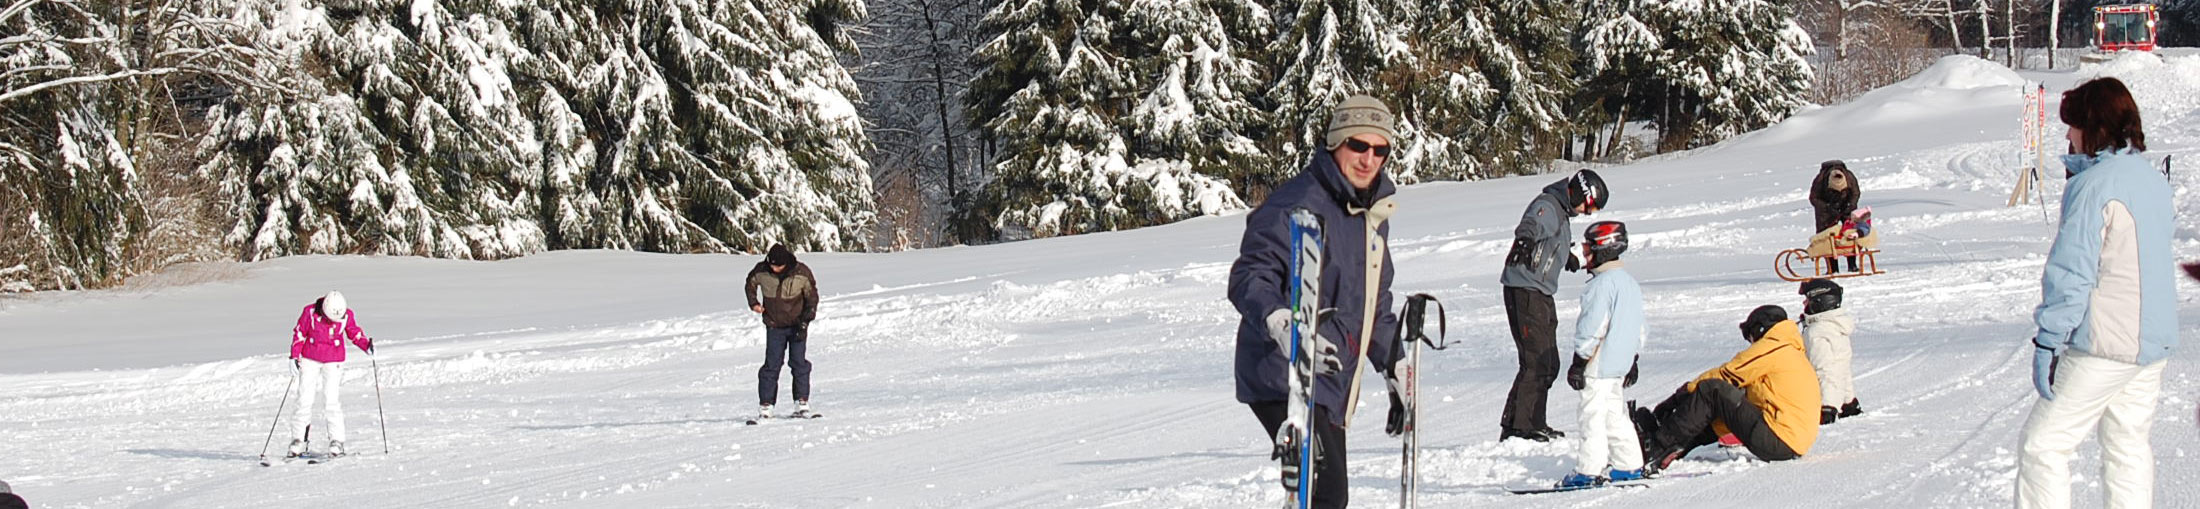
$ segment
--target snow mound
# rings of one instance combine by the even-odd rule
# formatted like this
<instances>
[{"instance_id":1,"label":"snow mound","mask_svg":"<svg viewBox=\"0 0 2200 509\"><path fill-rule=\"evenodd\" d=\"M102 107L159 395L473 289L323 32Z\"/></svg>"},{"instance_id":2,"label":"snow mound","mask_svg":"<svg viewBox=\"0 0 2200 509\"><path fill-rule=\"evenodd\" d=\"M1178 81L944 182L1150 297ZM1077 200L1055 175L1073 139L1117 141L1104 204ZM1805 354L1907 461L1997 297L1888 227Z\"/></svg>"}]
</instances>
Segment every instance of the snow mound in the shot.
<instances>
[{"instance_id":1,"label":"snow mound","mask_svg":"<svg viewBox=\"0 0 2200 509\"><path fill-rule=\"evenodd\" d=\"M2028 82L2006 66L1969 55L1950 55L1942 58L1932 66L1916 75L1897 83L1895 87L1914 89L1952 89L1959 90L1998 87L2023 87Z\"/></svg>"},{"instance_id":2,"label":"snow mound","mask_svg":"<svg viewBox=\"0 0 2200 509\"><path fill-rule=\"evenodd\" d=\"M2144 120L2151 135L2157 129L2184 129L2188 119L2200 115L2200 56L2182 56L2165 58L2149 52L2123 52L2111 61L2083 67L2078 73L2090 79L2101 77L2114 77L2123 81L2141 107Z\"/></svg>"},{"instance_id":3,"label":"snow mound","mask_svg":"<svg viewBox=\"0 0 2200 509\"><path fill-rule=\"evenodd\" d=\"M1968 55L1952 55L1943 58L1927 69L1900 82L1873 90L1849 102L1801 112L1774 126L1727 142L1725 146L1767 146L1853 133L1869 127L1913 124L1921 119L1947 115L1962 110L1977 108L2007 108L2020 104L2027 81L2005 66Z\"/></svg>"},{"instance_id":4,"label":"snow mound","mask_svg":"<svg viewBox=\"0 0 2200 509\"><path fill-rule=\"evenodd\" d=\"M2094 77L2119 76L2148 71L2162 66L2165 60L2152 52L2134 51L2123 51L2107 62L2082 64L2078 74Z\"/></svg>"}]
</instances>

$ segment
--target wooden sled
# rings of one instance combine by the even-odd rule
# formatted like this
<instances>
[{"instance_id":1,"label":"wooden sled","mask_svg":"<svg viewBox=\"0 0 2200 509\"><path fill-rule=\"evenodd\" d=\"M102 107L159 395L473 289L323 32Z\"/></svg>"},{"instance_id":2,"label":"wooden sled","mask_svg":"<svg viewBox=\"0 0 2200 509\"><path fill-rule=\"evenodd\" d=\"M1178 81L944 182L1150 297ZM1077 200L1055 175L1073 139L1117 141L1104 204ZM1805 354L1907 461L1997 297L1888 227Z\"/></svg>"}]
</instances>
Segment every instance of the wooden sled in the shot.
<instances>
[{"instance_id":1,"label":"wooden sled","mask_svg":"<svg viewBox=\"0 0 2200 509\"><path fill-rule=\"evenodd\" d=\"M1834 279L1860 277L1885 274L1876 264L1876 255L1880 250L1851 246L1847 248L1837 248L1834 253L1821 256L1813 255L1806 249L1791 249L1780 252L1777 256L1774 265L1775 272L1784 281L1801 282L1813 279ZM1845 258L1852 255L1858 257L1858 271L1842 271L1840 265ZM1809 264L1807 272L1797 264L1807 259Z\"/></svg>"},{"instance_id":2,"label":"wooden sled","mask_svg":"<svg viewBox=\"0 0 2200 509\"><path fill-rule=\"evenodd\" d=\"M1860 277L1885 274L1876 264L1877 244L1876 234L1853 238L1854 229L1836 225L1812 237L1810 248L1784 250L1776 256L1774 264L1775 274L1785 281L1800 282L1812 279L1834 279ZM1857 271L1841 271L1841 263L1849 256L1858 257ZM1800 265L1806 259L1809 265L1806 273Z\"/></svg>"}]
</instances>

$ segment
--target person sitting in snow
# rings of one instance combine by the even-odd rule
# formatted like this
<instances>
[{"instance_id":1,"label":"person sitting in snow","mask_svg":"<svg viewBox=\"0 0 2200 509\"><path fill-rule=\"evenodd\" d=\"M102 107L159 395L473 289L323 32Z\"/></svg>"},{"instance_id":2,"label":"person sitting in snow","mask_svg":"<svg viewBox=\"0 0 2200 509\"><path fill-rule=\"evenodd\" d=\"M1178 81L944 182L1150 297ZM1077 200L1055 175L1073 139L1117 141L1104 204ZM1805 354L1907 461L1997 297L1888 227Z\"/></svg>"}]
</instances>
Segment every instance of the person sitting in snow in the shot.
<instances>
[{"instance_id":1,"label":"person sitting in snow","mask_svg":"<svg viewBox=\"0 0 2200 509\"><path fill-rule=\"evenodd\" d=\"M1812 182L1808 197L1814 211L1815 221L1813 236L1826 235L1829 229L1843 227L1854 215L1859 205L1861 190L1856 177L1841 160L1829 160L1822 163L1818 174ZM1850 272L1859 272L1858 257L1850 256L1846 258Z\"/></svg>"},{"instance_id":2,"label":"person sitting in snow","mask_svg":"<svg viewBox=\"0 0 2200 509\"><path fill-rule=\"evenodd\" d=\"M1851 336L1856 328L1855 319L1843 306L1843 288L1835 282L1825 279L1812 279L1801 284L1798 293L1805 296L1805 313L1801 325L1807 344L1806 353L1819 379L1821 397L1820 424L1831 424L1838 418L1848 418L1861 414L1860 405L1855 397L1851 367Z\"/></svg>"},{"instance_id":3,"label":"person sitting in snow","mask_svg":"<svg viewBox=\"0 0 2200 509\"><path fill-rule=\"evenodd\" d=\"M1302 466L1312 474L1313 507L1343 508L1348 502L1346 429L1355 409L1365 358L1384 374L1394 394L1399 393L1395 367L1403 351L1396 340L1399 320L1392 310L1394 269L1387 239L1396 188L1383 171L1395 143L1394 116L1379 99L1352 95L1335 108L1325 138L1327 150L1315 152L1303 170L1277 188L1247 217L1239 253L1229 272L1227 298L1240 315L1235 344L1236 400L1247 405L1275 444L1275 455L1283 459L1283 487L1296 493L1300 476L1297 447L1312 447L1314 464ZM1290 443L1294 433L1284 427L1289 411L1293 327L1290 271L1296 257L1291 238L1291 213L1301 207L1320 217L1324 230L1322 266L1305 268L1320 275L1317 309L1330 310L1305 346L1315 371L1311 394L1315 408L1307 414L1305 434L1311 443ZM1393 398L1393 416L1407 416L1406 402Z\"/></svg>"},{"instance_id":4,"label":"person sitting in snow","mask_svg":"<svg viewBox=\"0 0 2200 509\"><path fill-rule=\"evenodd\" d=\"M815 319L819 298L814 277L809 267L797 260L789 248L776 244L769 249L765 260L756 264L748 274L743 291L751 310L759 314L766 326L766 359L758 374L758 392L761 418L770 418L776 402L779 376L783 363L792 373L792 395L797 404L793 417L808 417L810 413L810 379L812 364L806 357L807 326Z\"/></svg>"},{"instance_id":5,"label":"person sitting in snow","mask_svg":"<svg viewBox=\"0 0 2200 509\"><path fill-rule=\"evenodd\" d=\"M1580 314L1575 327L1573 362L1567 377L1570 386L1581 393L1580 417L1583 440L1575 472L1560 480L1558 487L1587 486L1642 478L1642 450L1622 391L1638 379L1639 352L1644 342L1644 316L1641 289L1619 258L1628 246L1626 226L1614 220L1591 224L1583 234L1584 267L1593 274L1583 289Z\"/></svg>"},{"instance_id":6,"label":"person sitting in snow","mask_svg":"<svg viewBox=\"0 0 2200 509\"><path fill-rule=\"evenodd\" d=\"M297 376L300 403L292 418L292 439L287 452L289 458L306 454L308 433L317 392L326 400L325 420L329 424L327 454L332 457L345 455L346 428L338 390L346 355L345 342L349 342L371 356L374 350L372 340L365 335L340 292L331 291L303 309L294 327L290 355Z\"/></svg>"},{"instance_id":7,"label":"person sitting in snow","mask_svg":"<svg viewBox=\"0 0 2200 509\"><path fill-rule=\"evenodd\" d=\"M1742 336L1750 345L1725 364L1707 371L1656 406L1655 412L1637 409L1635 419L1645 434L1645 474L1655 474L1697 447L1716 442L1721 435L1732 434L1755 456L1766 461L1792 460L1808 453L1820 430L1816 414L1809 409L1821 401L1818 382L1805 353L1803 341L1795 325L1780 306L1765 305L1754 309L1740 325Z\"/></svg>"},{"instance_id":8,"label":"person sitting in snow","mask_svg":"<svg viewBox=\"0 0 2200 509\"><path fill-rule=\"evenodd\" d=\"M2059 117L2068 126L2069 154L2062 157L2069 179L2063 195L2059 229L2049 251L2042 278L2042 300L2035 312L2033 383L2039 396L2024 426L2016 487L2017 508L2068 507L2071 502L2068 463L2082 439L2097 432L2102 446L2100 482L2108 507L2151 507L2155 468L2149 438L2167 361L2180 338L2173 244L2178 223L2171 184L2139 153L2147 149L2139 109L2126 86L2116 78L2098 78L2064 92Z\"/></svg>"}]
</instances>

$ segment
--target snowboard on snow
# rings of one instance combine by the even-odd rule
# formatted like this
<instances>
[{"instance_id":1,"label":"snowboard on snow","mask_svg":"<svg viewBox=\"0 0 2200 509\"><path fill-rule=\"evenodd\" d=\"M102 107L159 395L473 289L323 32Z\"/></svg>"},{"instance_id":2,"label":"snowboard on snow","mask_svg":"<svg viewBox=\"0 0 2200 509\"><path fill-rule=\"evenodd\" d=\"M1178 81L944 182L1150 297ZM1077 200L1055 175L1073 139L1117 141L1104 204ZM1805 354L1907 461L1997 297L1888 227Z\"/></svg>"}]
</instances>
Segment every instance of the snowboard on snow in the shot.
<instances>
[{"instance_id":1,"label":"snowboard on snow","mask_svg":"<svg viewBox=\"0 0 2200 509\"><path fill-rule=\"evenodd\" d=\"M1276 454L1282 461L1283 482L1290 492L1286 499L1286 509L1308 509L1313 497L1315 451L1320 445L1312 443L1309 425L1315 404L1312 356L1306 351L1318 333L1321 273L1325 240L1321 217L1302 207L1291 210L1289 228L1292 249L1294 253L1289 270L1289 294L1292 320L1288 407L1287 419L1278 431L1286 437Z\"/></svg>"}]
</instances>

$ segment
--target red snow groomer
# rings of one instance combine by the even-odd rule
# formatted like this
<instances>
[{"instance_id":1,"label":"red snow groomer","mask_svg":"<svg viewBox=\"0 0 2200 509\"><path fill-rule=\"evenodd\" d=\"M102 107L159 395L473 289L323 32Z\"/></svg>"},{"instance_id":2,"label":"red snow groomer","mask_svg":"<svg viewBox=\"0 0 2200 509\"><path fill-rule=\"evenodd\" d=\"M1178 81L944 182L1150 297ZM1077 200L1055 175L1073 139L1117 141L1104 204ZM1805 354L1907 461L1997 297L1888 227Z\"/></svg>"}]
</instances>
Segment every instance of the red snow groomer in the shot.
<instances>
[{"instance_id":1,"label":"red snow groomer","mask_svg":"<svg viewBox=\"0 0 2200 509\"><path fill-rule=\"evenodd\" d=\"M1878 240L1872 226L1872 215L1869 207L1861 207L1847 219L1812 236L1808 248L1783 250L1776 257L1774 265L1775 272L1781 279L1792 282L1801 282L1813 279L1836 279L1886 274L1877 266L1876 259ZM1805 272L1799 264L1807 259L1809 271ZM1843 261L1847 262L1848 270L1841 270Z\"/></svg>"},{"instance_id":2,"label":"red snow groomer","mask_svg":"<svg viewBox=\"0 0 2200 509\"><path fill-rule=\"evenodd\" d=\"M2158 17L2158 6L2151 4L2120 4L2094 7L2096 19L2094 24L2095 32L2094 48L2096 52L2089 60L2109 60L2117 52L2126 50L2151 52L2156 49Z\"/></svg>"}]
</instances>

